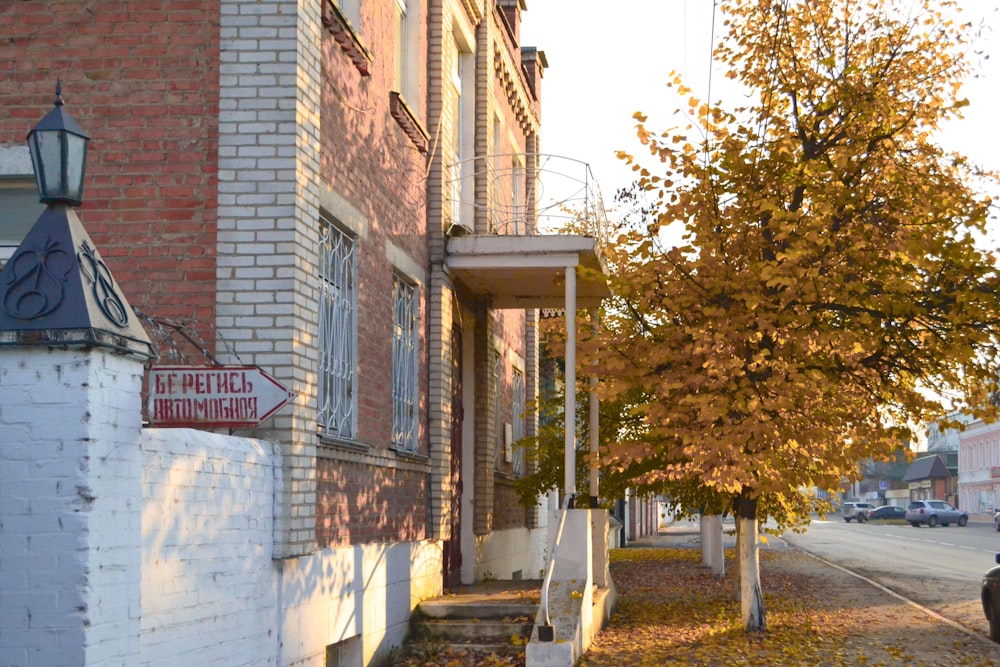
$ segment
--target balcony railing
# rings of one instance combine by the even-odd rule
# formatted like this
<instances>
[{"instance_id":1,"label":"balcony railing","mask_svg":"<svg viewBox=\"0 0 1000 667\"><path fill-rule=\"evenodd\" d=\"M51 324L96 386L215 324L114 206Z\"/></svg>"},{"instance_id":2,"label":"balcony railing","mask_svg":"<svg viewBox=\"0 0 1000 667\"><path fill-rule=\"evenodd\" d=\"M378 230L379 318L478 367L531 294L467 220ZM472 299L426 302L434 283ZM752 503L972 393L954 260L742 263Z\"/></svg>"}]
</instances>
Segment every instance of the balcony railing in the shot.
<instances>
[{"instance_id":1,"label":"balcony railing","mask_svg":"<svg viewBox=\"0 0 1000 667\"><path fill-rule=\"evenodd\" d=\"M451 233L501 235L574 234L590 236L602 242L607 238L608 222L599 185L587 163L563 156L521 153L480 156L451 163L447 168L449 179L445 189L445 210L450 219Z\"/></svg>"}]
</instances>

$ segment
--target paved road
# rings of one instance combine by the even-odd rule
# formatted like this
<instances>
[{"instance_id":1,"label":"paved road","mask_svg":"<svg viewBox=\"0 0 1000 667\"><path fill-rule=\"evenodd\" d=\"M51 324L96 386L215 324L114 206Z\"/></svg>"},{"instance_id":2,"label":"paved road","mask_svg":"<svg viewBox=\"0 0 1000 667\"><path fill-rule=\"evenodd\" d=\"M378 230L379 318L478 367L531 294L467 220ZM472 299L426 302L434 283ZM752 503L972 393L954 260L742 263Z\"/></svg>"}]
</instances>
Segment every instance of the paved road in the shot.
<instances>
[{"instance_id":1,"label":"paved road","mask_svg":"<svg viewBox=\"0 0 1000 667\"><path fill-rule=\"evenodd\" d=\"M805 534L787 534L782 537L786 542L865 576L968 627L982 631L984 620L979 599L979 586L983 573L995 564L995 556L1000 550L1000 537L991 524L970 524L965 527L952 526L931 528L873 523L847 524L836 516L824 521L815 520Z\"/></svg>"}]
</instances>

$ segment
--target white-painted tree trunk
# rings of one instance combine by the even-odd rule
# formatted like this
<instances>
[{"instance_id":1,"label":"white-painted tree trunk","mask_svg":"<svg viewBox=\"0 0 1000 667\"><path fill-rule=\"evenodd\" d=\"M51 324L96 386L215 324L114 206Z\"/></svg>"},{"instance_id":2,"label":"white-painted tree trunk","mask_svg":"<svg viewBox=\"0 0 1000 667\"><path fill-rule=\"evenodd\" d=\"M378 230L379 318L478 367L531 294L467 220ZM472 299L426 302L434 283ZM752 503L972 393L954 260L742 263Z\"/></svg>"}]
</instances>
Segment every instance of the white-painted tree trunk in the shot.
<instances>
[{"instance_id":1,"label":"white-painted tree trunk","mask_svg":"<svg viewBox=\"0 0 1000 667\"><path fill-rule=\"evenodd\" d=\"M734 523L737 541L737 565L734 572L732 594L732 601L740 601L740 587L741 583L740 579L741 569L739 565L740 558L739 557L740 533L740 523L737 519Z\"/></svg>"},{"instance_id":2,"label":"white-painted tree trunk","mask_svg":"<svg viewBox=\"0 0 1000 667\"><path fill-rule=\"evenodd\" d=\"M700 521L700 538L702 561L702 565L711 568L714 575L720 577L725 575L724 554L722 535L722 515L702 515Z\"/></svg>"},{"instance_id":3,"label":"white-painted tree trunk","mask_svg":"<svg viewBox=\"0 0 1000 667\"><path fill-rule=\"evenodd\" d=\"M711 526L710 521L708 516L701 514L699 517L699 541L701 549L701 564L706 567L711 567L711 562L710 558Z\"/></svg>"},{"instance_id":4,"label":"white-painted tree trunk","mask_svg":"<svg viewBox=\"0 0 1000 667\"><path fill-rule=\"evenodd\" d=\"M758 530L756 517L751 518L736 516L739 524L738 540L741 616L744 627L747 631L764 631L766 627L766 617L760 580L759 559Z\"/></svg>"},{"instance_id":5,"label":"white-painted tree trunk","mask_svg":"<svg viewBox=\"0 0 1000 667\"><path fill-rule=\"evenodd\" d=\"M722 515L715 514L705 518L709 520L709 543L708 564L714 576L721 577L725 576L725 564Z\"/></svg>"}]
</instances>

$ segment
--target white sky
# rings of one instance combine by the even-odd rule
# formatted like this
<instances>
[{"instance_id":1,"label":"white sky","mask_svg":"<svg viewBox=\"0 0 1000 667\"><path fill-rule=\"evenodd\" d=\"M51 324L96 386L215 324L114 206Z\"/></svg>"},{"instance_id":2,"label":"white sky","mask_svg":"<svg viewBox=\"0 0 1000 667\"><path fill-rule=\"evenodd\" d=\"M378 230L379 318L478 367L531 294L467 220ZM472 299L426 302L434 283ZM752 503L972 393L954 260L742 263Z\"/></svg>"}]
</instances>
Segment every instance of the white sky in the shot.
<instances>
[{"instance_id":1,"label":"white sky","mask_svg":"<svg viewBox=\"0 0 1000 667\"><path fill-rule=\"evenodd\" d=\"M612 208L614 192L632 182L632 171L614 156L619 149L641 156L641 147L635 137L633 113L640 110L649 117L648 128L658 132L682 123L672 116L681 103L665 83L672 69L681 73L700 99L718 100L726 82L717 71L712 77L711 47L724 32L721 15L716 14L713 40L713 0L528 0L522 23L522 44L544 50L549 64L542 82L542 153L561 155L588 163L603 192L605 207ZM949 128L941 144L962 152L983 165L1000 171L1000 15L997 10L1000 0L963 0L964 19L985 18L995 31L988 31L981 45L992 58L983 63L982 78L967 83L965 92L971 103L964 120Z\"/></svg>"}]
</instances>

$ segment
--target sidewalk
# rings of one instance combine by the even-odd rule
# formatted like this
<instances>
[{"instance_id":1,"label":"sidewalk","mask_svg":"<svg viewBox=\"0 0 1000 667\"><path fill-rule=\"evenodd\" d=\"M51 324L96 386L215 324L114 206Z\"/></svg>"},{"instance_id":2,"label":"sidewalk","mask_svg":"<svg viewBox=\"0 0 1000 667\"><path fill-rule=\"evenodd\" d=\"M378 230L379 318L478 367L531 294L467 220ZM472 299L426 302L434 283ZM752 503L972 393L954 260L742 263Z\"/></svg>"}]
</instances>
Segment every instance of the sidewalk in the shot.
<instances>
[{"instance_id":1,"label":"sidewalk","mask_svg":"<svg viewBox=\"0 0 1000 667\"><path fill-rule=\"evenodd\" d=\"M640 665L820 665L832 667L866 665L904 665L916 667L993 666L1000 664L1000 646L987 640L988 624L982 615L967 628L897 596L877 584L810 555L773 536L761 549L761 573L768 628L764 635L746 635L740 624L738 603L733 602L735 535L724 535L727 558L725 579L716 579L700 562L700 535L697 521L679 521L654 536L642 538L613 554L612 574L622 603L610 626L598 636L581 665L596 667ZM730 521L723 529L733 529Z\"/></svg>"},{"instance_id":2,"label":"sidewalk","mask_svg":"<svg viewBox=\"0 0 1000 667\"><path fill-rule=\"evenodd\" d=\"M629 546L655 547L700 548L700 523L698 519L681 519L671 522L667 527L661 527L658 534L644 537L631 542ZM723 548L732 549L736 548L735 523L731 516L723 520ZM787 544L782 540L769 536L769 545L762 544L761 548L788 548ZM778 547L775 542L780 543Z\"/></svg>"}]
</instances>

